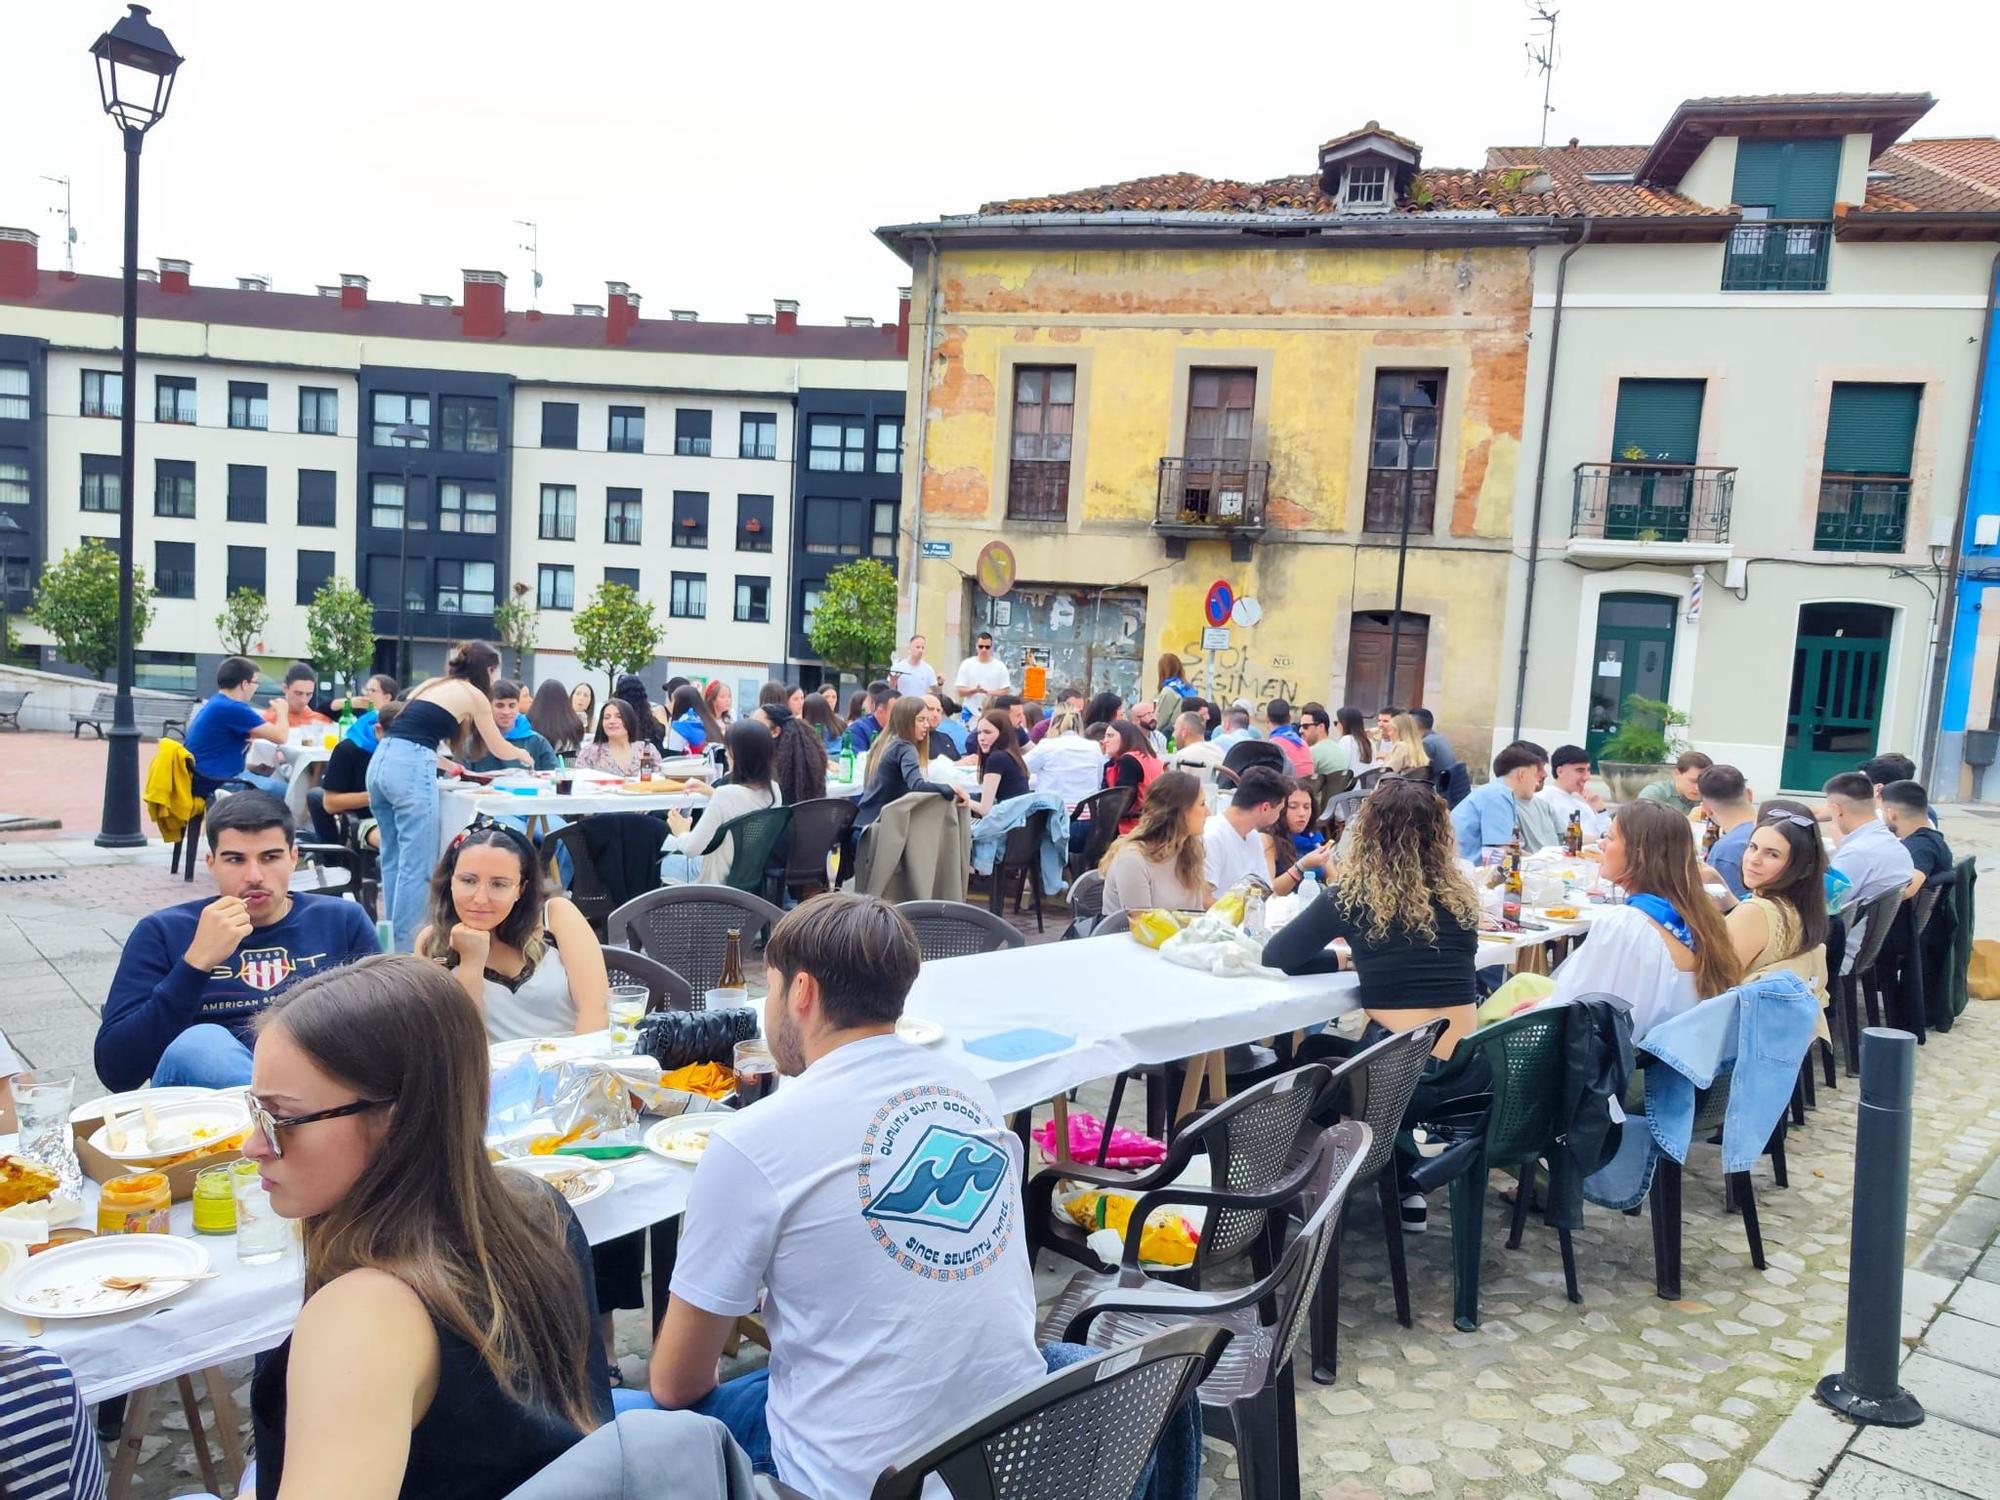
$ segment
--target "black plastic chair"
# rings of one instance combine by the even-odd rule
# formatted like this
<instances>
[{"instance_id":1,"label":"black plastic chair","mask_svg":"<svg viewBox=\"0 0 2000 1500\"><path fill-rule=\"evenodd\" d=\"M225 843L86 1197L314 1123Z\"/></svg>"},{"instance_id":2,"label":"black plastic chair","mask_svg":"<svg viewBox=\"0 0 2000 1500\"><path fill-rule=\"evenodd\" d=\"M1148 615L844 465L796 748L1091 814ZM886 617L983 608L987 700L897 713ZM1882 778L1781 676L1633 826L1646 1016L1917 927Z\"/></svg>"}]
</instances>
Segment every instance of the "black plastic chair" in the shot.
<instances>
[{"instance_id":1,"label":"black plastic chair","mask_svg":"<svg viewBox=\"0 0 2000 1500\"><path fill-rule=\"evenodd\" d=\"M606 924L617 909L641 894L615 888L591 855L589 834L603 839L614 835L650 842L655 852L648 865L653 883L645 890L657 889L659 860L656 851L669 833L663 821L641 813L600 813L565 824L543 836L540 852L551 871L562 869L556 851L568 851L570 878L566 893L601 937L614 936ZM608 826L604 820L618 820Z\"/></svg>"},{"instance_id":2,"label":"black plastic chair","mask_svg":"<svg viewBox=\"0 0 2000 1500\"><path fill-rule=\"evenodd\" d=\"M1132 787L1108 787L1081 800L1072 815L1072 824L1083 820L1089 828L1084 843L1070 854L1066 867L1072 881L1086 871L1095 871L1112 843L1118 836L1118 823L1128 810L1135 794Z\"/></svg>"},{"instance_id":3,"label":"black plastic chair","mask_svg":"<svg viewBox=\"0 0 2000 1500\"><path fill-rule=\"evenodd\" d=\"M757 895L724 886L687 884L648 892L611 912L608 922L613 938L662 963L687 980L699 1009L720 977L728 930L735 929L742 935L741 954L747 962L769 925L781 918L781 910Z\"/></svg>"},{"instance_id":4,"label":"black plastic chair","mask_svg":"<svg viewBox=\"0 0 2000 1500\"><path fill-rule=\"evenodd\" d=\"M949 901L907 901L896 907L916 931L923 961L994 952L1026 946L1025 935L1002 918L969 903Z\"/></svg>"},{"instance_id":5,"label":"black plastic chair","mask_svg":"<svg viewBox=\"0 0 2000 1500\"><path fill-rule=\"evenodd\" d=\"M1066 940L1091 936L1102 915L1104 877L1093 869L1076 876L1072 881L1067 896L1071 922L1060 936Z\"/></svg>"},{"instance_id":6,"label":"black plastic chair","mask_svg":"<svg viewBox=\"0 0 2000 1500\"><path fill-rule=\"evenodd\" d=\"M1094 938L1116 936L1129 936L1131 913L1122 909L1117 911L1103 914L1087 935Z\"/></svg>"},{"instance_id":7,"label":"black plastic chair","mask_svg":"<svg viewBox=\"0 0 2000 1500\"><path fill-rule=\"evenodd\" d=\"M811 890L826 886L826 866L829 853L844 844L858 811L858 798L826 797L795 803L791 809L790 842L783 874L784 886L791 891Z\"/></svg>"},{"instance_id":8,"label":"black plastic chair","mask_svg":"<svg viewBox=\"0 0 2000 1500\"><path fill-rule=\"evenodd\" d=\"M1658 1160L1649 1193L1657 1297L1676 1302L1682 1298L1682 1165L1664 1154ZM1726 1211L1741 1212L1753 1266L1761 1272L1766 1266L1753 1184L1749 1171L1724 1175L1724 1198ZM1709 1089L1697 1091L1690 1140L1702 1141L1724 1124L1730 1090L1730 1075L1726 1072L1717 1077ZM1784 1149L1785 1122L1782 1113L1765 1152L1772 1158L1776 1187L1789 1186ZM1524 1213L1525 1193L1516 1206L1517 1223Z\"/></svg>"},{"instance_id":9,"label":"black plastic chair","mask_svg":"<svg viewBox=\"0 0 2000 1500\"><path fill-rule=\"evenodd\" d=\"M1107 1348L1152 1335L1164 1327L1193 1321L1229 1330L1232 1340L1199 1390L1205 1430L1235 1446L1243 1500L1297 1500L1300 1482L1293 1355L1309 1320L1309 1304L1325 1270L1347 1198L1371 1139L1367 1125L1351 1120L1317 1134L1296 1170L1256 1199L1270 1212L1300 1203L1305 1225L1267 1274L1243 1289L1213 1293L1185 1290L1148 1277L1138 1268L1138 1245L1145 1212L1163 1203L1208 1204L1211 1221L1230 1196L1210 1190L1174 1188L1148 1195L1134 1211L1117 1284L1103 1290L1059 1325L1045 1321L1042 1333Z\"/></svg>"},{"instance_id":10,"label":"black plastic chair","mask_svg":"<svg viewBox=\"0 0 2000 1500\"><path fill-rule=\"evenodd\" d=\"M1900 886L1874 898L1865 905L1866 920L1861 945L1847 974L1830 976L1829 993L1845 1048L1844 1071L1848 1077L1858 1076L1862 1008L1865 1000L1871 1025L1879 1024L1879 987L1874 970L1903 900Z\"/></svg>"},{"instance_id":11,"label":"black plastic chair","mask_svg":"<svg viewBox=\"0 0 2000 1500\"><path fill-rule=\"evenodd\" d=\"M1041 852L1053 810L1042 808L1029 813L1021 823L1007 833L990 878L990 908L997 917L1003 913L1005 891L1011 881L1016 881L1015 910L1017 914L1022 910L1024 888L1032 892L1038 934L1044 931L1043 912L1044 891L1041 874Z\"/></svg>"},{"instance_id":12,"label":"black plastic chair","mask_svg":"<svg viewBox=\"0 0 2000 1500\"><path fill-rule=\"evenodd\" d=\"M648 989L647 1014L663 1009L692 1010L696 1008L693 990L687 980L665 964L623 946L607 944L601 948L610 982L642 984Z\"/></svg>"}]
</instances>

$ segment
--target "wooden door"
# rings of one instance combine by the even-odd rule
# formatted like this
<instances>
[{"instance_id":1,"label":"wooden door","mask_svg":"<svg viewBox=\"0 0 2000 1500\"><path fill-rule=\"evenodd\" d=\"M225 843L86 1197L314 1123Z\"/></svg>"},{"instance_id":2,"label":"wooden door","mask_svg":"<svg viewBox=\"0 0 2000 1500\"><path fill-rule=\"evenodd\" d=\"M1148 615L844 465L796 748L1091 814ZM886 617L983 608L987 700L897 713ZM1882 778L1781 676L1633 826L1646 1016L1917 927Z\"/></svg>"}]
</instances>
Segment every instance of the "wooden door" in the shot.
<instances>
[{"instance_id":1,"label":"wooden door","mask_svg":"<svg viewBox=\"0 0 2000 1500\"><path fill-rule=\"evenodd\" d=\"M1781 782L1787 788L1816 789L1836 774L1853 769L1877 752L1886 675L1890 610L1878 606L1806 606L1801 612L1788 709Z\"/></svg>"},{"instance_id":2,"label":"wooden door","mask_svg":"<svg viewBox=\"0 0 2000 1500\"><path fill-rule=\"evenodd\" d=\"M1370 716L1389 703L1389 657L1393 632L1391 611L1357 612L1352 621L1344 701ZM1396 708L1422 706L1428 632L1428 616L1403 612L1394 687Z\"/></svg>"}]
</instances>

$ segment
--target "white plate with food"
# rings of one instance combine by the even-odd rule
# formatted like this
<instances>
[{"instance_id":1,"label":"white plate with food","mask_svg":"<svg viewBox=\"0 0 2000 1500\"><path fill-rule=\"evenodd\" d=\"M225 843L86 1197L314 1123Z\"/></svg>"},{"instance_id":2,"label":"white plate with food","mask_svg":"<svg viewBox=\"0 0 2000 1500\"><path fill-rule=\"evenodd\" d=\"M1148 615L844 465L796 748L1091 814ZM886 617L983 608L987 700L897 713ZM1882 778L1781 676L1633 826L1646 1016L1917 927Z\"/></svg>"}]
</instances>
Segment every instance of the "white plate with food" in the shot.
<instances>
[{"instance_id":1,"label":"white plate with food","mask_svg":"<svg viewBox=\"0 0 2000 1500\"><path fill-rule=\"evenodd\" d=\"M250 1123L249 1109L240 1095L211 1092L200 1098L155 1105L143 1100L135 1110L110 1116L89 1136L89 1145L115 1161L131 1163L147 1163L211 1147L246 1130Z\"/></svg>"},{"instance_id":2,"label":"white plate with food","mask_svg":"<svg viewBox=\"0 0 2000 1500\"><path fill-rule=\"evenodd\" d=\"M52 1248L17 1264L0 1279L0 1308L26 1318L61 1319L92 1317L144 1308L178 1295L206 1276L210 1266L208 1250L197 1241L172 1235L144 1233L102 1236ZM105 1284L108 1277L138 1284L123 1290Z\"/></svg>"},{"instance_id":3,"label":"white plate with food","mask_svg":"<svg viewBox=\"0 0 2000 1500\"><path fill-rule=\"evenodd\" d=\"M945 1030L940 1024L930 1020L905 1015L898 1020L895 1031L897 1037L907 1043L919 1046L929 1046L941 1041L945 1035Z\"/></svg>"},{"instance_id":4,"label":"white plate with food","mask_svg":"<svg viewBox=\"0 0 2000 1500\"><path fill-rule=\"evenodd\" d=\"M642 1141L650 1151L667 1159L692 1165L698 1164L707 1148L711 1131L722 1117L710 1115L683 1115L660 1120L646 1131Z\"/></svg>"},{"instance_id":5,"label":"white plate with food","mask_svg":"<svg viewBox=\"0 0 2000 1500\"><path fill-rule=\"evenodd\" d=\"M595 1032L590 1034L517 1039L495 1044L490 1048L491 1066L497 1069L509 1066L524 1055L533 1055L538 1065L544 1065L612 1056L613 1041L607 1032Z\"/></svg>"},{"instance_id":6,"label":"white plate with food","mask_svg":"<svg viewBox=\"0 0 2000 1500\"><path fill-rule=\"evenodd\" d=\"M91 1119L106 1120L117 1114L130 1114L138 1111L143 1104L150 1104L156 1109L168 1104L211 1098L220 1092L226 1092L236 1099L241 1097L241 1090L222 1091L192 1086L161 1086L107 1095L78 1106L72 1111L72 1124Z\"/></svg>"},{"instance_id":7,"label":"white plate with food","mask_svg":"<svg viewBox=\"0 0 2000 1500\"><path fill-rule=\"evenodd\" d=\"M593 1201L607 1193L612 1185L612 1172L603 1164L589 1159L572 1156L549 1155L507 1159L496 1164L501 1167L533 1175L553 1184L569 1204L576 1206Z\"/></svg>"}]
</instances>

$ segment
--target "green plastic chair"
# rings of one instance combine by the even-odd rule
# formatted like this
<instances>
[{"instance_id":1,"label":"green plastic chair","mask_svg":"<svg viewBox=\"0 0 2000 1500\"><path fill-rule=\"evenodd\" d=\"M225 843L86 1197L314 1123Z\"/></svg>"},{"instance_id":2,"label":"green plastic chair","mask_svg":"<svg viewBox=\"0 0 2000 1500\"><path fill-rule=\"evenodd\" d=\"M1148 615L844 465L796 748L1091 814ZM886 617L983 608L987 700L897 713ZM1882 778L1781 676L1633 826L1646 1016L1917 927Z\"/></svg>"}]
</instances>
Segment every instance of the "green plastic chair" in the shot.
<instances>
[{"instance_id":1,"label":"green plastic chair","mask_svg":"<svg viewBox=\"0 0 2000 1500\"><path fill-rule=\"evenodd\" d=\"M774 851L789 825L792 809L788 806L778 806L744 814L722 826L716 840L733 838L731 866L723 882L731 888L766 896L767 873Z\"/></svg>"},{"instance_id":2,"label":"green plastic chair","mask_svg":"<svg viewBox=\"0 0 2000 1500\"><path fill-rule=\"evenodd\" d=\"M1519 1180L1522 1197L1532 1193L1537 1159L1555 1154L1564 1122L1559 1118L1564 1068L1564 1041L1569 1007L1550 1005L1479 1030L1459 1043L1448 1070L1434 1081L1441 1087L1484 1057L1492 1074L1491 1101L1481 1134L1453 1145L1436 1157L1420 1163L1413 1175L1419 1188L1427 1193L1449 1183L1454 1271L1454 1323L1460 1331L1476 1330L1487 1177L1491 1169L1512 1170ZM1567 1293L1570 1302L1581 1302L1570 1230L1558 1229Z\"/></svg>"}]
</instances>

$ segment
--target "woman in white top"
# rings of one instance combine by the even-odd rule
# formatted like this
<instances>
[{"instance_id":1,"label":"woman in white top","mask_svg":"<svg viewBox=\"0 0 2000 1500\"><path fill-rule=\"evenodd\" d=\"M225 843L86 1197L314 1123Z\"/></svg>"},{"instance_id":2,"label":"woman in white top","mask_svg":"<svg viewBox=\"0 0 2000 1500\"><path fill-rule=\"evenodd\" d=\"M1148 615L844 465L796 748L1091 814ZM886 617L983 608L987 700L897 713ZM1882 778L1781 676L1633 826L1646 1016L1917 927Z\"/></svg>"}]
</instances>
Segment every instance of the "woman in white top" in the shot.
<instances>
[{"instance_id":1,"label":"woman in white top","mask_svg":"<svg viewBox=\"0 0 2000 1500\"><path fill-rule=\"evenodd\" d=\"M1743 966L1716 904L1703 888L1689 822L1678 811L1661 802L1635 801L1620 809L1602 840L1600 866L1603 878L1626 889L1625 905L1604 909L1591 923L1586 941L1554 971L1554 1001L1572 1000L1594 993L1608 993L1626 1000L1632 1012L1632 1039L1637 1043L1655 1025L1735 986L1742 979Z\"/></svg>"},{"instance_id":2,"label":"woman in white top","mask_svg":"<svg viewBox=\"0 0 2000 1500\"><path fill-rule=\"evenodd\" d=\"M734 838L721 832L733 819L780 804L780 796L772 781L774 750L770 729L755 718L729 726L723 741L730 769L730 781L714 789L698 826L679 810L667 813L671 835L665 842L661 870L663 882L670 884L725 884L734 856Z\"/></svg>"},{"instance_id":3,"label":"woman in white top","mask_svg":"<svg viewBox=\"0 0 2000 1500\"><path fill-rule=\"evenodd\" d=\"M1066 807L1073 811L1077 803L1104 788L1104 756L1101 743L1083 736L1080 716L1073 710L1062 710L1055 714L1044 737L1025 752L1026 765L1035 778L1035 788L1061 797Z\"/></svg>"}]
</instances>

